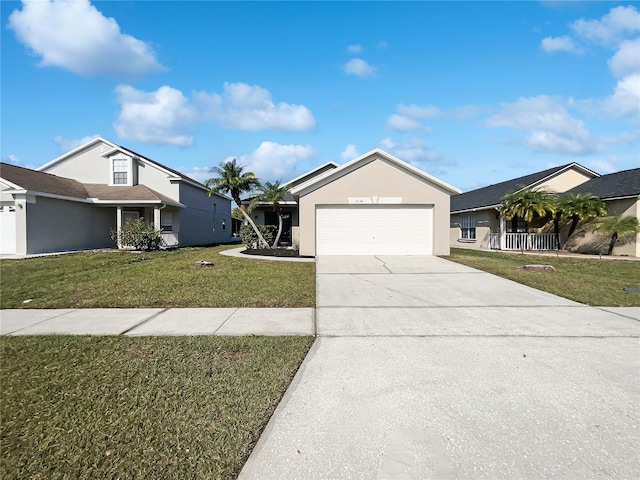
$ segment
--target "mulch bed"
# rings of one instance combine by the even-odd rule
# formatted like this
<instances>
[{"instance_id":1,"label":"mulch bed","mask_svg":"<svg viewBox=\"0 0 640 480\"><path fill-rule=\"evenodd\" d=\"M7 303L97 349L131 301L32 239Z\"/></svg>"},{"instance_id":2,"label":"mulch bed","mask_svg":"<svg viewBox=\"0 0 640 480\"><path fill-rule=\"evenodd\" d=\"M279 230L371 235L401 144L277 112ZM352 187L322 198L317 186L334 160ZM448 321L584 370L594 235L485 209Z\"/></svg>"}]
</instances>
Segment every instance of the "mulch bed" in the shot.
<instances>
[{"instance_id":1,"label":"mulch bed","mask_svg":"<svg viewBox=\"0 0 640 480\"><path fill-rule=\"evenodd\" d=\"M275 249L254 249L247 248L240 253L251 255L270 256L285 257L299 257L299 250L295 249L285 249L281 248Z\"/></svg>"}]
</instances>

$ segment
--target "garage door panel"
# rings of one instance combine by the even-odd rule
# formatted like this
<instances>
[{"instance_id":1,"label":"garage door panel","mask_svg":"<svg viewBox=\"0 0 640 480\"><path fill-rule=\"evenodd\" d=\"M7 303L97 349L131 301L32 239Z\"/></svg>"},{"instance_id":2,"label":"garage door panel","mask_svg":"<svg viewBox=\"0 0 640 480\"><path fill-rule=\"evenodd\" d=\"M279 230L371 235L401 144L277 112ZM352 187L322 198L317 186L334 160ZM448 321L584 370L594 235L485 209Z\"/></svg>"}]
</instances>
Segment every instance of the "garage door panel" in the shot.
<instances>
[{"instance_id":1,"label":"garage door panel","mask_svg":"<svg viewBox=\"0 0 640 480\"><path fill-rule=\"evenodd\" d=\"M402 207L396 205L392 206L380 206L316 207L316 255L428 255L432 254L433 209L429 206Z\"/></svg>"},{"instance_id":2,"label":"garage door panel","mask_svg":"<svg viewBox=\"0 0 640 480\"><path fill-rule=\"evenodd\" d=\"M16 215L14 207L2 206L0 209L0 254L16 254Z\"/></svg>"}]
</instances>

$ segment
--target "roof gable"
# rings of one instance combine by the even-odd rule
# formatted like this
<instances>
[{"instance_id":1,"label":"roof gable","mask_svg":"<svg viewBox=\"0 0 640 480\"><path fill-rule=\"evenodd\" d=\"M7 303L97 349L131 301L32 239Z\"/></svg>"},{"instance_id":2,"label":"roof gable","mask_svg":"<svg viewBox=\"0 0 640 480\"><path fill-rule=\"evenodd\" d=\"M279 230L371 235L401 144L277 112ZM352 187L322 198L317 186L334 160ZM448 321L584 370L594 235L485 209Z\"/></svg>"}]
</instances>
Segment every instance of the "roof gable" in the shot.
<instances>
[{"instance_id":1,"label":"roof gable","mask_svg":"<svg viewBox=\"0 0 640 480\"><path fill-rule=\"evenodd\" d=\"M637 168L613 173L594 178L570 190L566 193L578 194L576 193L590 193L604 199L608 199L628 197L632 197L640 195L640 168Z\"/></svg>"},{"instance_id":2,"label":"roof gable","mask_svg":"<svg viewBox=\"0 0 640 480\"><path fill-rule=\"evenodd\" d=\"M494 207L500 204L502 196L508 193L524 188L534 188L552 177L559 175L563 172L573 168L575 168L589 175L598 176L598 174L574 162L569 164L551 168L534 173L477 189L457 195L451 197L451 213L476 209Z\"/></svg>"},{"instance_id":3,"label":"roof gable","mask_svg":"<svg viewBox=\"0 0 640 480\"><path fill-rule=\"evenodd\" d=\"M460 190L440 180L380 149L376 148L335 169L326 171L303 183L302 183L291 189L291 193L295 196L303 196L346 175L363 166L376 160L382 160L409 174L413 175L424 181L444 190L450 195L460 193Z\"/></svg>"}]
</instances>

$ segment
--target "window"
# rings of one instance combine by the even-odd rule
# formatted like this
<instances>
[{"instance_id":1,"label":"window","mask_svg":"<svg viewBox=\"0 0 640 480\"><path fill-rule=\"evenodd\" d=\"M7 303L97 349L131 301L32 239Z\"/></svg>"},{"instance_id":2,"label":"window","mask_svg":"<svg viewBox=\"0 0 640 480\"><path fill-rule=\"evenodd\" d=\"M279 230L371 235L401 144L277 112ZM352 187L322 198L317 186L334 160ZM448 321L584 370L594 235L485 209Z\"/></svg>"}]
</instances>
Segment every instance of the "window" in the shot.
<instances>
[{"instance_id":1,"label":"window","mask_svg":"<svg viewBox=\"0 0 640 480\"><path fill-rule=\"evenodd\" d=\"M128 159L123 159L117 158L113 160L113 185L128 185Z\"/></svg>"},{"instance_id":2,"label":"window","mask_svg":"<svg viewBox=\"0 0 640 480\"><path fill-rule=\"evenodd\" d=\"M515 216L510 220L508 221L507 226L507 233L527 233L528 229L528 223L524 221L521 217Z\"/></svg>"},{"instance_id":3,"label":"window","mask_svg":"<svg viewBox=\"0 0 640 480\"><path fill-rule=\"evenodd\" d=\"M461 217L461 238L463 239L476 240L476 215L465 215Z\"/></svg>"},{"instance_id":4,"label":"window","mask_svg":"<svg viewBox=\"0 0 640 480\"><path fill-rule=\"evenodd\" d=\"M172 212L168 212L162 209L161 214L161 231L164 232L172 232L173 230L173 219Z\"/></svg>"}]
</instances>

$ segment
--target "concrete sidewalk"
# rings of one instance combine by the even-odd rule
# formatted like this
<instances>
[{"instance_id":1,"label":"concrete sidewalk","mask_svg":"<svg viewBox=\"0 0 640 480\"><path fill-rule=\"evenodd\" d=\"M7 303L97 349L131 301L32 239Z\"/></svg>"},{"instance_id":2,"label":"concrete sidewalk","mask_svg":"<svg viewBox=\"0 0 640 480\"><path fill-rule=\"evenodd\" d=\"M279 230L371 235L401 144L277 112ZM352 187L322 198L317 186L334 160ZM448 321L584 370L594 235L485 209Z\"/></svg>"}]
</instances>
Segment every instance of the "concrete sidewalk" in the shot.
<instances>
[{"instance_id":1,"label":"concrete sidewalk","mask_svg":"<svg viewBox=\"0 0 640 480\"><path fill-rule=\"evenodd\" d=\"M152 308L148 309L48 309L44 310L26 309L0 310L0 335L47 335L60 334L83 335L116 335L139 336L190 335L314 335L314 308Z\"/></svg>"}]
</instances>

